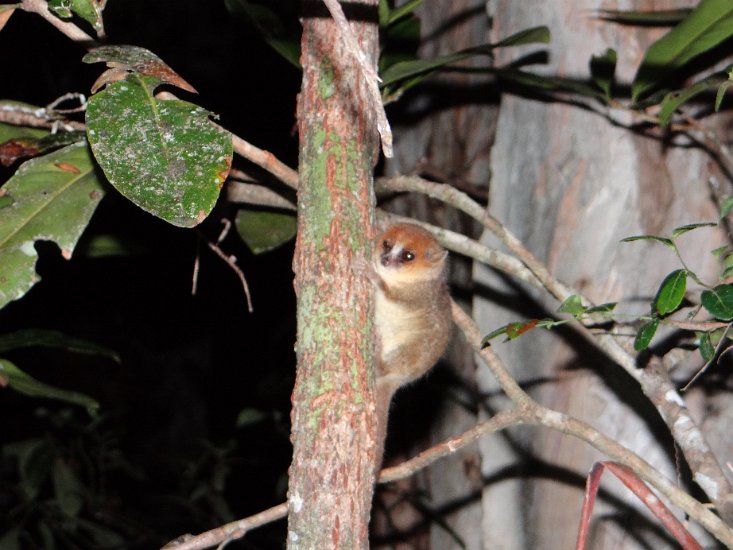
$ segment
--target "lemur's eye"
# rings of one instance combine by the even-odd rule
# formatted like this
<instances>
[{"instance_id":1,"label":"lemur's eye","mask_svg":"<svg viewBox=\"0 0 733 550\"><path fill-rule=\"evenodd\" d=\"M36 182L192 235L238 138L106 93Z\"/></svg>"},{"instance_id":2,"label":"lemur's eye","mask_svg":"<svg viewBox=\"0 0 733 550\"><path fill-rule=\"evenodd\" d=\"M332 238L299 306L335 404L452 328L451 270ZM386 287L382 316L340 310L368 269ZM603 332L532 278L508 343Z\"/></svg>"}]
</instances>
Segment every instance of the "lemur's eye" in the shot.
<instances>
[{"instance_id":1,"label":"lemur's eye","mask_svg":"<svg viewBox=\"0 0 733 550\"><path fill-rule=\"evenodd\" d=\"M393 247L394 246L392 241L388 240L384 240L383 243L383 248L385 252L389 252Z\"/></svg>"},{"instance_id":2,"label":"lemur's eye","mask_svg":"<svg viewBox=\"0 0 733 550\"><path fill-rule=\"evenodd\" d=\"M401 253L401 260L405 262L409 262L413 260L415 257L414 253L410 251L406 250Z\"/></svg>"}]
</instances>

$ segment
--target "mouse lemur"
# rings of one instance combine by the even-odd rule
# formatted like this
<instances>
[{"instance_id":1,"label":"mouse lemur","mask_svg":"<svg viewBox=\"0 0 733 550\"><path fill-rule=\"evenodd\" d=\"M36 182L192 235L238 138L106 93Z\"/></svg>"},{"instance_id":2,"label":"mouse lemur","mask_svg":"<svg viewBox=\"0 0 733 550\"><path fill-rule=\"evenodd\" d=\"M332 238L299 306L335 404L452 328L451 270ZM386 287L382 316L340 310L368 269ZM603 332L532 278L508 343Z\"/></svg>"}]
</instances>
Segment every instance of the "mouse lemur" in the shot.
<instances>
[{"instance_id":1,"label":"mouse lemur","mask_svg":"<svg viewBox=\"0 0 733 550\"><path fill-rule=\"evenodd\" d=\"M452 330L451 306L446 279L447 253L430 232L414 224L399 223L389 226L376 241L369 273L376 286L375 307L375 329L377 337L377 370L378 444L383 445L386 433L389 405L394 392L400 387L425 374L439 359L448 344Z\"/></svg>"}]
</instances>

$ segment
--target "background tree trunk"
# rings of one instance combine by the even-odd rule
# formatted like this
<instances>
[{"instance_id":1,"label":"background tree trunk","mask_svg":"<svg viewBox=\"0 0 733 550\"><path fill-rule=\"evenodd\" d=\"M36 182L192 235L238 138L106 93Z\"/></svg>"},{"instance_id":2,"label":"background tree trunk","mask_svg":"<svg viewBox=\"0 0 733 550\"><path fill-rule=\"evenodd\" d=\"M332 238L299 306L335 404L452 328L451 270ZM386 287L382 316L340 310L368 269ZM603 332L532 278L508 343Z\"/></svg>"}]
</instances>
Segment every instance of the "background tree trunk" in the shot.
<instances>
[{"instance_id":1,"label":"background tree trunk","mask_svg":"<svg viewBox=\"0 0 733 550\"><path fill-rule=\"evenodd\" d=\"M553 275L600 303L623 300L619 310L643 315L665 273L681 267L671 251L649 242L619 244L621 238L638 234L664 234L685 223L716 220L718 214L706 182L717 169L705 151L673 147L610 123L605 117L577 106L503 95L492 159L491 211L547 265ZM484 547L495 549L563 549L573 547L581 510L583 480L594 461L605 458L579 441L547 430L521 429L483 439L480 444L484 480ZM571 330L557 330L494 346L514 374L541 403L584 419L639 454L671 479L676 479L674 445L659 417L633 381L601 355L583 345ZM621 7L600 1L556 2L498 0L490 3L497 38L537 25L548 25L552 33L549 64L540 68L548 74L587 79L589 59L611 47L619 53L618 81L629 83L645 49L666 30L618 25L592 17L597 9ZM602 485L608 493L594 515L591 548L676 548L620 484L605 477ZM484 297L474 300L475 316L485 333L514 320L545 316L559 305L538 291L522 288L484 268L476 269L476 280L487 288ZM686 260L699 274L714 274L716 267L710 251L720 244L720 236L709 230L691 232L680 242ZM635 2L633 9L660 9L689 6L689 2L650 2ZM493 395L498 387L488 372L480 370L479 383L484 395ZM501 409L501 399L491 400L491 408ZM718 456L730 456L730 440L726 435L727 451ZM530 305L524 297L528 294L536 301Z\"/></svg>"}]
</instances>

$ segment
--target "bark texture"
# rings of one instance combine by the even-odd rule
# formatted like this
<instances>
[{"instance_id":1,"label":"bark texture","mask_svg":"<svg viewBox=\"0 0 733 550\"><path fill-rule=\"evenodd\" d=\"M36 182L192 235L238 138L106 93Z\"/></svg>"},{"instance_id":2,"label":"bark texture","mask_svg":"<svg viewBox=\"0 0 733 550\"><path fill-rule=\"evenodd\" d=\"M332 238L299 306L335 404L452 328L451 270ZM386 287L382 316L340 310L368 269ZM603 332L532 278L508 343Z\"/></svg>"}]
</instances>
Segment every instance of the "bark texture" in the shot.
<instances>
[{"instance_id":1,"label":"bark texture","mask_svg":"<svg viewBox=\"0 0 733 550\"><path fill-rule=\"evenodd\" d=\"M367 108L360 70L345 50L336 27L321 2L304 4L302 51L303 83L298 105L299 132L301 141L299 175L298 232L294 265L298 312L296 385L293 393L292 436L294 454L290 472L288 549L368 549L368 528L374 479L375 441L374 375L369 366L374 364L371 293L365 278L357 275L351 266L355 257L368 257L373 233L373 206L372 173L377 144L374 122ZM364 52L372 63L377 53L376 2L350 3L351 10L345 12Z\"/></svg>"}]
</instances>

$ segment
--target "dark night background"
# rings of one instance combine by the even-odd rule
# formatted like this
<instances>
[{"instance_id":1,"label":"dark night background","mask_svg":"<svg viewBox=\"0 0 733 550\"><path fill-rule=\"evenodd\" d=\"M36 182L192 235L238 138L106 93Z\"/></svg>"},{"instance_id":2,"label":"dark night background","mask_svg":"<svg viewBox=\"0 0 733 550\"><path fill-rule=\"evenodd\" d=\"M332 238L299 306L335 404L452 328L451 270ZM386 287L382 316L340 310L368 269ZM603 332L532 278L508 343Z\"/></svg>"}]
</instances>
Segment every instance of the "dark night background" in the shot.
<instances>
[{"instance_id":1,"label":"dark night background","mask_svg":"<svg viewBox=\"0 0 733 550\"><path fill-rule=\"evenodd\" d=\"M231 206L220 204L214 214L195 231L176 228L145 213L110 188L82 239L99 234L115 234L130 243L130 255L92 258L79 253L66 262L52 243L39 243L41 281L23 298L0 310L0 334L23 328L54 329L107 346L121 354L121 364L99 357L35 348L7 352L7 358L41 381L86 393L102 403L100 418L92 421L83 409L58 402L32 399L6 389L0 400L0 441L3 445L36 438L54 449L48 465L59 459L72 468L87 490L79 517L124 538L123 546L93 543L92 530L77 529L54 505L56 496L50 479L42 485L34 506L19 510L17 461L4 453L0 466L0 535L20 524L33 536L22 547L40 546L39 524L51 529L60 548L154 548L181 534L198 532L284 501L290 452L288 434L291 387L293 382L295 322L291 264L292 243L262 256L252 255L233 230L220 246L227 254L235 254L251 288L255 312L248 313L242 288L234 272L199 242L199 233L213 242L221 229L220 217L232 214ZM109 43L140 45L153 51L199 91L200 97L182 95L220 115L221 125L272 153L291 166L296 166L295 99L301 74L266 45L252 28L226 11L222 0L110 0L104 14ZM67 92L87 93L104 66L81 63L85 51L38 17L17 10L0 34L0 98L45 105ZM253 532L231 548L276 548L284 546L283 521ZM201 259L197 295L191 296L192 275L197 248ZM0 171L1 183L11 176L15 166ZM236 423L241 411L249 411L250 422Z\"/></svg>"}]
</instances>

